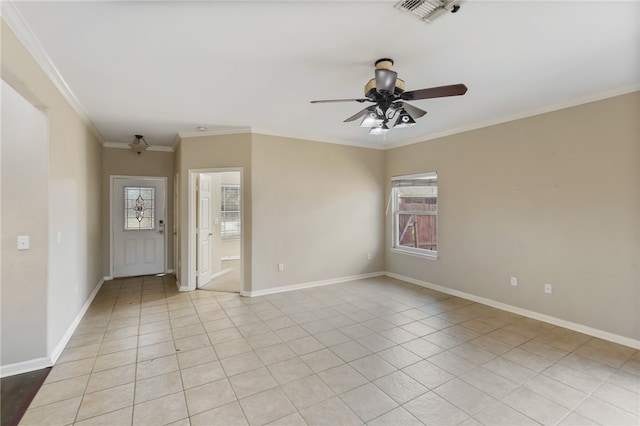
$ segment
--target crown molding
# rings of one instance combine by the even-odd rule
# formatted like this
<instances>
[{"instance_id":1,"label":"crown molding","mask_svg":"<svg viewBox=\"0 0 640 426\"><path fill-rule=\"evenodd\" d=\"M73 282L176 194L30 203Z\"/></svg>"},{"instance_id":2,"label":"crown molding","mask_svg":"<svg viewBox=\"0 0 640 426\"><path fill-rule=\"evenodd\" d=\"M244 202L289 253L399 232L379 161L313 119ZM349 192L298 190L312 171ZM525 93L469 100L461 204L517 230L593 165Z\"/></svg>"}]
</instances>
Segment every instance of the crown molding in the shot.
<instances>
[{"instance_id":1,"label":"crown molding","mask_svg":"<svg viewBox=\"0 0 640 426\"><path fill-rule=\"evenodd\" d=\"M545 106L524 111L494 119L483 121L422 137L400 142L393 143L385 146L385 150L397 148L444 137L505 123L573 107L605 99L632 93L640 90L640 83L636 83L629 85L577 98L564 102Z\"/></svg>"},{"instance_id":2,"label":"crown molding","mask_svg":"<svg viewBox=\"0 0 640 426\"><path fill-rule=\"evenodd\" d=\"M104 144L103 137L88 116L85 110L68 85L58 70L40 42L16 6L14 0L2 0L0 3L0 9L2 18L15 34L18 39L40 67L45 74L66 100L92 134L97 138L99 143Z\"/></svg>"},{"instance_id":3,"label":"crown molding","mask_svg":"<svg viewBox=\"0 0 640 426\"><path fill-rule=\"evenodd\" d=\"M173 141L172 149L175 151L173 152L177 151L179 144L180 146L181 139L179 135L180 134L176 134L174 138L174 143Z\"/></svg>"},{"instance_id":4,"label":"crown molding","mask_svg":"<svg viewBox=\"0 0 640 426\"><path fill-rule=\"evenodd\" d=\"M102 144L103 148L124 149L130 150L131 149L130 145L126 143L114 142L106 142ZM172 147L153 145L149 145L146 151L172 152L174 152L174 149Z\"/></svg>"},{"instance_id":5,"label":"crown molding","mask_svg":"<svg viewBox=\"0 0 640 426\"><path fill-rule=\"evenodd\" d=\"M318 139L311 136L299 134L294 134L286 132L281 132L266 128L254 128L252 133L260 135L303 140L313 142L323 143L369 149L380 150L384 150L388 149L388 146L380 143L378 139L364 142L340 139L338 140L332 140Z\"/></svg>"},{"instance_id":6,"label":"crown molding","mask_svg":"<svg viewBox=\"0 0 640 426\"><path fill-rule=\"evenodd\" d=\"M178 137L181 139L202 137L211 136L227 135L236 134L243 134L252 133L252 128L249 126L238 126L236 127L220 128L211 130L203 131L194 131L182 132L178 133ZM174 146L178 144L177 140Z\"/></svg>"}]
</instances>

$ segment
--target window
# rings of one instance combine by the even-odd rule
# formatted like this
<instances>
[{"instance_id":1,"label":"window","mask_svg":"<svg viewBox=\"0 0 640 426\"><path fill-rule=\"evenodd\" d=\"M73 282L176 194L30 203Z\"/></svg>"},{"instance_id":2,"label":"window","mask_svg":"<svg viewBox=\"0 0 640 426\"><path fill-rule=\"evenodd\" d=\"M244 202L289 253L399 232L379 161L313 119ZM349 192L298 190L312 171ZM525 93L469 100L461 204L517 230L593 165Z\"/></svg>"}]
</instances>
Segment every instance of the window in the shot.
<instances>
[{"instance_id":1,"label":"window","mask_svg":"<svg viewBox=\"0 0 640 426\"><path fill-rule=\"evenodd\" d=\"M393 177L392 182L393 229L392 234L393 242L392 251L437 259L437 172L431 172L421 174Z\"/></svg>"},{"instance_id":2,"label":"window","mask_svg":"<svg viewBox=\"0 0 640 426\"><path fill-rule=\"evenodd\" d=\"M124 231L137 230L154 230L154 224L155 188L151 187L124 187L125 208L124 215L125 215L124 226Z\"/></svg>"},{"instance_id":3,"label":"window","mask_svg":"<svg viewBox=\"0 0 640 426\"><path fill-rule=\"evenodd\" d=\"M221 230L221 234L222 238L239 238L240 236L241 225L240 214L240 185L221 185L221 211L222 215Z\"/></svg>"}]
</instances>

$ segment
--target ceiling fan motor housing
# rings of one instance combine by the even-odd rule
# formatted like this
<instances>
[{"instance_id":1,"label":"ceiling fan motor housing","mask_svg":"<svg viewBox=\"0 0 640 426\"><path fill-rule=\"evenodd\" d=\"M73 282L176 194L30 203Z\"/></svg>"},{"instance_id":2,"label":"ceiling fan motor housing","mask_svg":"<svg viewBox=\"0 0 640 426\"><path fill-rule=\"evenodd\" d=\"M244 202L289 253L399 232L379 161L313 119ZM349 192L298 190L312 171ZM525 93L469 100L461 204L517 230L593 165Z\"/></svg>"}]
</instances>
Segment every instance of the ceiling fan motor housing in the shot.
<instances>
[{"instance_id":1,"label":"ceiling fan motor housing","mask_svg":"<svg viewBox=\"0 0 640 426\"><path fill-rule=\"evenodd\" d=\"M376 78L371 79L364 87L364 93L366 97L376 100L380 100L381 94L384 98L385 95L397 96L404 92L405 88L405 82L397 77L397 74L391 69L394 63L393 59L387 58L382 58L375 61L376 77L381 77L383 81L386 80L394 86L393 93L389 90L386 89L378 90L382 88L377 87Z\"/></svg>"},{"instance_id":2,"label":"ceiling fan motor housing","mask_svg":"<svg viewBox=\"0 0 640 426\"><path fill-rule=\"evenodd\" d=\"M365 85L364 90L365 96L372 99L376 99L378 93L376 87L376 79L372 79ZM397 77L395 87L393 95L397 96L401 94L405 91L405 82Z\"/></svg>"}]
</instances>

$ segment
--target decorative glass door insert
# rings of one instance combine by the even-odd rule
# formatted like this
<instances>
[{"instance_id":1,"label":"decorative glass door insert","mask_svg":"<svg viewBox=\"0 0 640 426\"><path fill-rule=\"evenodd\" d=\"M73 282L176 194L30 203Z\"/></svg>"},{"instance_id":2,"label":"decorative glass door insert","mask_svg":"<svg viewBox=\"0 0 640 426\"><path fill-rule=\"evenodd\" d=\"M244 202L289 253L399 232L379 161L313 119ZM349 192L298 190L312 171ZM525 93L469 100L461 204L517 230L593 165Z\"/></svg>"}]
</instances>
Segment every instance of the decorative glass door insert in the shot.
<instances>
[{"instance_id":1,"label":"decorative glass door insert","mask_svg":"<svg viewBox=\"0 0 640 426\"><path fill-rule=\"evenodd\" d=\"M134 230L153 230L155 225L155 213L154 209L155 203L155 188L151 187L128 187L124 187L125 215L124 226L125 231Z\"/></svg>"}]
</instances>

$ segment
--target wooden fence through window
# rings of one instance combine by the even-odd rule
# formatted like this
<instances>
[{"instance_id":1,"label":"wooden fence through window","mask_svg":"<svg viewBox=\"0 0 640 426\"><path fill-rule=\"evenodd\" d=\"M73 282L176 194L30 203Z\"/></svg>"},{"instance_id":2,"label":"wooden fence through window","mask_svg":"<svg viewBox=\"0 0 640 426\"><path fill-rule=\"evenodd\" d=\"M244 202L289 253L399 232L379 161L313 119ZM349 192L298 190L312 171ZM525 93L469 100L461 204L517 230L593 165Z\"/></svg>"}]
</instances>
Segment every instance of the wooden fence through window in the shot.
<instances>
[{"instance_id":1,"label":"wooden fence through window","mask_svg":"<svg viewBox=\"0 0 640 426\"><path fill-rule=\"evenodd\" d=\"M423 215L408 212L433 211L437 211L437 198L433 197L425 197L415 198L399 198L398 242L400 246L413 247L428 250L437 250L437 238L436 215Z\"/></svg>"}]
</instances>

